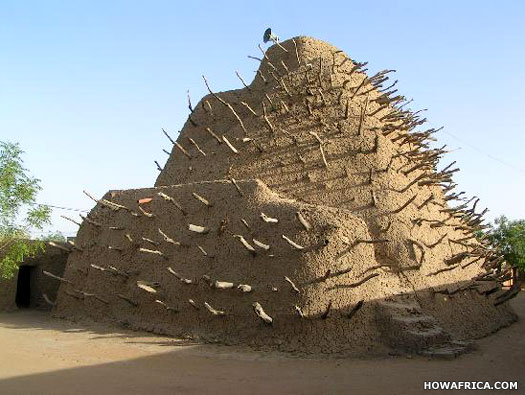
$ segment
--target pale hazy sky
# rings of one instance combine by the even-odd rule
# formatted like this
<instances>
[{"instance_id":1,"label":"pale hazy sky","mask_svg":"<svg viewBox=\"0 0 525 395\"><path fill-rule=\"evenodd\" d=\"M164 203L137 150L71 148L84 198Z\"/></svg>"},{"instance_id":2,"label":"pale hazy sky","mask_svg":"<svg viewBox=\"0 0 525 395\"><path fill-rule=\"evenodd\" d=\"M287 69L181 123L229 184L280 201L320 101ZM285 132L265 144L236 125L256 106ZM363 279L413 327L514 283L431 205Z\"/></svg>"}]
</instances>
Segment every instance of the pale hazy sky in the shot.
<instances>
[{"instance_id":1,"label":"pale hazy sky","mask_svg":"<svg viewBox=\"0 0 525 395\"><path fill-rule=\"evenodd\" d=\"M257 46L266 27L270 26L284 39L299 35L309 35L332 43L359 61L368 61L371 72L386 68L396 69L401 93L415 100L412 108L428 108L429 127L445 125L444 131L438 135L439 142L457 150L447 156L446 161L456 160L462 170L455 178L461 190L481 198L481 206L490 208L489 218L504 214L512 218L525 218L525 97L523 93L525 82L525 1L331 1L327 2L289 1L232 2L210 1L3 1L0 6L0 140L19 142L25 151L26 166L42 181L43 190L38 197L38 202L81 209L90 209L93 204L81 193L84 188L99 197L108 190L152 186L158 173L153 161L165 162L168 156L161 151L170 145L161 132L162 126L176 135L187 117L186 90L190 90L194 104L206 93L200 75L205 74L216 91L241 87L235 69L249 81L258 65L246 55L258 55ZM75 217L76 213L54 210L52 228L73 235L77 228L58 216L64 214Z\"/></svg>"}]
</instances>

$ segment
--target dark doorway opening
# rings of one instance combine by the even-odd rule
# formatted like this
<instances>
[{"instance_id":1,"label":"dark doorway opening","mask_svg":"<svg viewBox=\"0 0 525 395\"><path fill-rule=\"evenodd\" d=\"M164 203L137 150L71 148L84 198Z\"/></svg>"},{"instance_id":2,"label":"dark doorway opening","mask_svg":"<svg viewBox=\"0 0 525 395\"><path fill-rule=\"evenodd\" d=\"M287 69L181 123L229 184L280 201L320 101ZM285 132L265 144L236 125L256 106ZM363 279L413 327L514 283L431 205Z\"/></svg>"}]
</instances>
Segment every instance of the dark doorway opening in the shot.
<instances>
[{"instance_id":1,"label":"dark doorway opening","mask_svg":"<svg viewBox=\"0 0 525 395\"><path fill-rule=\"evenodd\" d=\"M34 268L30 266L20 266L19 269L17 282L16 303L17 307L22 308L30 308L31 292L30 280L31 278L31 273Z\"/></svg>"}]
</instances>

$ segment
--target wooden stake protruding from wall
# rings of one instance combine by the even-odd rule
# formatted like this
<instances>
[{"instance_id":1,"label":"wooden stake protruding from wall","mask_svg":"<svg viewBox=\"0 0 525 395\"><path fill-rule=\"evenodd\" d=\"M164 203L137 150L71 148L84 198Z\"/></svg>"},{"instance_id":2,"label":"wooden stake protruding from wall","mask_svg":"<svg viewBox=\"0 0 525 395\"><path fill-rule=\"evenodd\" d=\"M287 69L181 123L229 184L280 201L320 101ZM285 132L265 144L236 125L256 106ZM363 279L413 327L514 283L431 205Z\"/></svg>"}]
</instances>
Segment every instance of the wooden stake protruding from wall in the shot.
<instances>
[{"instance_id":1,"label":"wooden stake protruding from wall","mask_svg":"<svg viewBox=\"0 0 525 395\"><path fill-rule=\"evenodd\" d=\"M177 201L172 197L162 192L158 192L157 195L161 197L166 201L168 201L172 203L181 211L183 215L186 215L187 213Z\"/></svg>"},{"instance_id":2,"label":"wooden stake protruding from wall","mask_svg":"<svg viewBox=\"0 0 525 395\"><path fill-rule=\"evenodd\" d=\"M235 73L243 85L247 90L251 91L251 89L246 83L240 74L236 71L235 72Z\"/></svg>"},{"instance_id":3,"label":"wooden stake protruding from wall","mask_svg":"<svg viewBox=\"0 0 525 395\"><path fill-rule=\"evenodd\" d=\"M238 238L241 243L252 255L256 255L257 253L254 247L248 243L248 241L241 235L233 235L233 237Z\"/></svg>"},{"instance_id":4,"label":"wooden stake protruding from wall","mask_svg":"<svg viewBox=\"0 0 525 395\"><path fill-rule=\"evenodd\" d=\"M284 235L282 235L282 238L291 246L295 249L299 250L303 250L306 248L296 243L286 236Z\"/></svg>"},{"instance_id":5,"label":"wooden stake protruding from wall","mask_svg":"<svg viewBox=\"0 0 525 395\"><path fill-rule=\"evenodd\" d=\"M294 292L299 293L300 293L300 291L294 283L289 277L285 276L284 275L284 280L289 284Z\"/></svg>"},{"instance_id":6,"label":"wooden stake protruding from wall","mask_svg":"<svg viewBox=\"0 0 525 395\"><path fill-rule=\"evenodd\" d=\"M309 134L315 137L319 144L320 151L322 158L324 164L326 168L328 168L328 164L323 147L323 142L320 138L316 132L310 131Z\"/></svg>"},{"instance_id":7,"label":"wooden stake protruding from wall","mask_svg":"<svg viewBox=\"0 0 525 395\"><path fill-rule=\"evenodd\" d=\"M209 303L205 302L204 301L204 305L206 308L212 315L217 316L224 316L226 313L224 311L220 310L218 310L212 307Z\"/></svg>"},{"instance_id":8,"label":"wooden stake protruding from wall","mask_svg":"<svg viewBox=\"0 0 525 395\"><path fill-rule=\"evenodd\" d=\"M269 325L273 325L273 318L268 315L264 310L262 306L259 302L254 302L252 305L255 313L263 322Z\"/></svg>"},{"instance_id":9,"label":"wooden stake protruding from wall","mask_svg":"<svg viewBox=\"0 0 525 395\"><path fill-rule=\"evenodd\" d=\"M296 214L299 221L305 229L305 230L309 231L312 227L310 223L306 220L300 211L296 212Z\"/></svg>"},{"instance_id":10,"label":"wooden stake protruding from wall","mask_svg":"<svg viewBox=\"0 0 525 395\"><path fill-rule=\"evenodd\" d=\"M206 157L206 154L199 146L195 141L195 140L189 137L187 137L188 141L193 145L202 156Z\"/></svg>"}]
</instances>

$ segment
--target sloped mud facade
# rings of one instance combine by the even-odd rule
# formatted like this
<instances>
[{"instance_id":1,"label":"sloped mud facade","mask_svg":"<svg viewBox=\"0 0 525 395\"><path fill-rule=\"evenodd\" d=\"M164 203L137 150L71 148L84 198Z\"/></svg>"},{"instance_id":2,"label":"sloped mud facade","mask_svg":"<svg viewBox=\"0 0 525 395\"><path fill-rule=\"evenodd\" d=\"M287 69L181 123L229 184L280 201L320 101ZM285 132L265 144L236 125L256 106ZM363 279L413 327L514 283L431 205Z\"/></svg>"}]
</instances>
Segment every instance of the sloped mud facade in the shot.
<instances>
[{"instance_id":1,"label":"sloped mud facade","mask_svg":"<svg viewBox=\"0 0 525 395\"><path fill-rule=\"evenodd\" d=\"M466 201L453 191L453 164L437 171L438 160L446 150L430 146L435 129L421 130L424 118L404 108L404 98L395 93L386 71L367 77L364 64L353 61L332 45L306 37L298 37L268 49L254 81L243 89L207 95L191 112L153 188L107 192L81 226L60 289L55 313L64 317L89 317L165 334L233 344L247 344L289 351L322 352L386 353L393 349L422 353L463 352L467 341L486 335L516 320L506 301L513 295L499 286L501 257L473 235L483 221L475 200Z\"/></svg>"}]
</instances>

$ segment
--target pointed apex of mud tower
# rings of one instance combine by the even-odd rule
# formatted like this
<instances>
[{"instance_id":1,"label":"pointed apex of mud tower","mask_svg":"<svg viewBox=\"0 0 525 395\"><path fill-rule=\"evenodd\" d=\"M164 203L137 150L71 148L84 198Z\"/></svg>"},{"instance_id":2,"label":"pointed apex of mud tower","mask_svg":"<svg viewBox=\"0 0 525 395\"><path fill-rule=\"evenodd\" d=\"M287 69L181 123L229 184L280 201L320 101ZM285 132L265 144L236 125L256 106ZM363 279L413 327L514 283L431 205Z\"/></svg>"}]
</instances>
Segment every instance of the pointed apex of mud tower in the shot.
<instances>
[{"instance_id":1,"label":"pointed apex of mud tower","mask_svg":"<svg viewBox=\"0 0 525 395\"><path fill-rule=\"evenodd\" d=\"M332 57L332 54L341 53L343 52L329 43L311 37L303 36L299 36L288 40L284 41L278 45L273 45L266 51L259 68L260 72L265 72L275 70L272 66L282 68L284 63L290 72L295 70L302 65L312 64L315 60L317 63L322 55Z\"/></svg>"},{"instance_id":2,"label":"pointed apex of mud tower","mask_svg":"<svg viewBox=\"0 0 525 395\"><path fill-rule=\"evenodd\" d=\"M410 111L386 69L368 77L364 63L354 62L334 46L308 37L297 37L268 48L253 81L234 91L213 92L213 83L204 80L210 92L192 110L153 188L109 192L95 207L78 232L77 249L73 251L57 303L57 314L70 317L88 315L96 319L120 321L139 329L229 343L239 343L310 352L386 353L392 349L431 354L455 354L465 349L465 341L489 334L515 319L506 301L514 294L502 290L492 270L503 263L497 252L475 238L474 232L483 226L476 200L463 199L462 193L453 192L454 164L438 169L438 162L446 150L432 146L436 129L425 129L421 113Z\"/></svg>"}]
</instances>

